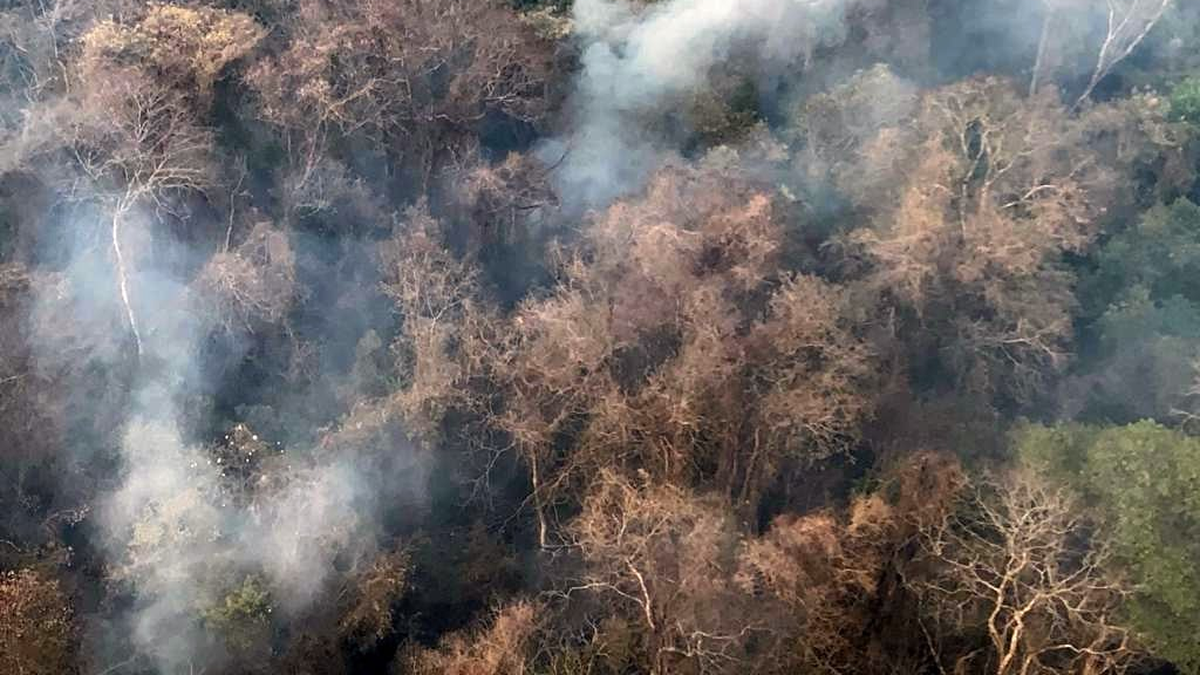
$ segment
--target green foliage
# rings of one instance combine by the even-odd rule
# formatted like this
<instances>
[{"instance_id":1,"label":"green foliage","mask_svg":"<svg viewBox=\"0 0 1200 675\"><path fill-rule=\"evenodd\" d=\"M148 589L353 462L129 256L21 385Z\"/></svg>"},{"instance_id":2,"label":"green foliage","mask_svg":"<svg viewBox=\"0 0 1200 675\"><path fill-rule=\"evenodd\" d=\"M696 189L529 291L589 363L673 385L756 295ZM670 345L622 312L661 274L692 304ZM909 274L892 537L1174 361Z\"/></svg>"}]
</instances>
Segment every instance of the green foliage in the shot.
<instances>
[{"instance_id":1,"label":"green foliage","mask_svg":"<svg viewBox=\"0 0 1200 675\"><path fill-rule=\"evenodd\" d=\"M704 147L712 147L735 142L747 135L761 120L761 113L759 109L759 93L752 79L745 77L730 77L728 82L722 82L720 88L706 89L695 93L689 106L690 117L697 142Z\"/></svg>"},{"instance_id":2,"label":"green foliage","mask_svg":"<svg viewBox=\"0 0 1200 675\"><path fill-rule=\"evenodd\" d=\"M1128 422L1147 417L1165 419L1180 404L1191 384L1192 364L1198 354L1200 342L1200 207L1183 198L1170 205L1159 205L1144 214L1137 224L1113 236L1094 256L1095 269L1084 277L1078 294L1096 346L1083 363L1083 374L1075 384L1080 401L1076 409L1090 419Z\"/></svg>"},{"instance_id":3,"label":"green foliage","mask_svg":"<svg viewBox=\"0 0 1200 675\"><path fill-rule=\"evenodd\" d=\"M269 591L256 576L246 576L241 586L232 589L216 604L202 612L202 617L209 630L220 638L235 652L246 653L264 646L269 631L272 606Z\"/></svg>"},{"instance_id":4,"label":"green foliage","mask_svg":"<svg viewBox=\"0 0 1200 675\"><path fill-rule=\"evenodd\" d=\"M1170 112L1173 120L1185 122L1195 125L1200 125L1200 76L1191 76L1176 85L1170 96Z\"/></svg>"},{"instance_id":5,"label":"green foliage","mask_svg":"<svg viewBox=\"0 0 1200 675\"><path fill-rule=\"evenodd\" d=\"M1200 672L1200 469L1200 440L1149 421L1120 427L1059 426L1055 427L1030 426L1020 429L1015 436L1016 452L1021 459L1078 488L1102 515L1104 524L1138 588L1128 607L1129 619L1156 651L1187 672Z\"/></svg>"},{"instance_id":6,"label":"green foliage","mask_svg":"<svg viewBox=\"0 0 1200 675\"><path fill-rule=\"evenodd\" d=\"M1107 347L1114 349L1130 344L1148 335L1185 337L1200 340L1200 307L1180 295L1172 295L1161 300L1153 298L1149 289L1145 285L1138 284L1127 290L1099 319L1100 333Z\"/></svg>"},{"instance_id":7,"label":"green foliage","mask_svg":"<svg viewBox=\"0 0 1200 675\"><path fill-rule=\"evenodd\" d=\"M1148 211L1136 225L1116 235L1101 249L1096 258L1097 270L1085 284L1083 299L1102 311L1125 291L1139 285L1146 287L1151 298L1158 301L1178 294L1192 301L1200 301L1200 207L1185 198L1168 205L1159 205Z\"/></svg>"}]
</instances>

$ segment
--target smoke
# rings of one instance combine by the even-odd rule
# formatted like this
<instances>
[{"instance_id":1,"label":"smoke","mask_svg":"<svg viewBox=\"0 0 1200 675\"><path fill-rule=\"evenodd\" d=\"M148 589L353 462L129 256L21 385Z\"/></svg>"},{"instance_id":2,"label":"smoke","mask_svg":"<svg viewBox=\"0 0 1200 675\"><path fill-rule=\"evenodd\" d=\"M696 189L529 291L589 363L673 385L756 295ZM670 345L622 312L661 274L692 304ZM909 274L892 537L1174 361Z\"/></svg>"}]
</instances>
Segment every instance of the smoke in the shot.
<instances>
[{"instance_id":1,"label":"smoke","mask_svg":"<svg viewBox=\"0 0 1200 675\"><path fill-rule=\"evenodd\" d=\"M379 419L358 419L346 425L345 447L282 447L274 441L309 438L318 422L294 419L323 403L299 405L289 419L257 401L241 401L245 417L260 414L265 423L239 431L250 436L246 451L215 452L212 439L196 432L204 401L226 373L237 373L250 344L249 336L235 334L215 357L205 341L226 321L198 299L192 277L207 255L176 239L149 214L129 213L125 234L133 309L144 339L144 354L134 355L102 211L80 208L56 236L62 239L64 264L54 283L39 284L31 322L38 367L51 374L82 368L104 372L105 391L82 387L70 390L71 421L120 430L114 450L117 474L94 511L112 578L120 588L122 621L102 616L102 649L123 659L132 651L162 673L187 672L220 660L226 648L206 616L249 578L269 592L273 623L300 616L330 597L330 591L383 543L385 520L409 516L403 507L424 500L425 459L406 442L370 431ZM759 96L770 96L778 83L815 82L809 64L817 52L846 42L848 0L574 0L572 15L580 67L566 107L565 132L538 149L567 211L599 207L642 187L649 176L680 152L690 119L686 107L690 95L711 91L719 71L734 61L757 81ZM956 36L939 30L931 79L1010 62L1012 71L1031 68L1043 27L1040 0L964 3L969 20ZM325 279L330 267L312 264L301 285L322 290L310 304L329 323L306 337L338 346L328 351L349 354L379 314L343 283ZM845 106L865 136L904 118L916 102L916 88L884 71L870 71L853 82L861 92ZM1094 9L1066 12L1052 28L1080 37L1047 58L1044 78L1086 75L1093 58ZM0 159L0 172L10 170L44 143L55 120L48 115L32 115ZM301 235L294 229L284 236L311 259L328 258L350 266L369 255L354 242L335 252L330 236ZM832 70L841 79L886 49L855 38L846 65ZM334 207L338 224L386 222L386 210L343 206ZM336 360L323 351L306 377L337 389ZM814 184L847 158L839 147L835 162L798 154ZM321 165L312 181L332 193L343 187L322 184L355 181ZM352 305L362 320L349 321L343 305ZM252 435L279 426L277 439ZM80 455L99 455L104 450L82 446ZM117 412L118 422L89 420ZM102 437L72 430L74 439ZM355 450L372 444L383 452Z\"/></svg>"},{"instance_id":2,"label":"smoke","mask_svg":"<svg viewBox=\"0 0 1200 675\"><path fill-rule=\"evenodd\" d=\"M411 446L389 441L387 460L375 461L351 452L325 453L309 448L284 448L240 425L229 452L215 452L213 445L188 436L205 412L195 407L226 364L206 362L204 344L219 322L207 305L198 301L180 270L193 269L200 254L151 226L152 218L132 215L127 224L133 309L142 327L144 354L135 358L118 293L103 222L83 217L65 231L69 258L58 283L40 286L32 319L41 368L62 370L71 359L89 368L132 369L134 379L122 408L125 412L117 451L117 479L94 509L112 579L128 591L131 603L123 622L105 616L92 648L109 662L130 650L160 673L195 672L228 656L228 647L205 617L248 579L256 579L269 594L271 617L249 617L251 624L285 620L307 610L374 549L380 539L379 508L383 497L394 504L399 490L411 501L419 500L424 478L422 462ZM234 353L223 358L242 359L248 340L234 340ZM94 400L73 414L83 417L105 407Z\"/></svg>"},{"instance_id":3,"label":"smoke","mask_svg":"<svg viewBox=\"0 0 1200 675\"><path fill-rule=\"evenodd\" d=\"M547 162L564 158L554 175L560 195L568 206L595 207L638 188L675 148L658 127L680 95L702 88L714 67L726 61L734 52L751 55L763 83L785 75L793 76L817 47L842 42L845 31L844 0L675 0L641 8L623 0L578 0L574 6L574 26L582 48L581 69L570 103L571 132L543 146L540 153Z\"/></svg>"}]
</instances>

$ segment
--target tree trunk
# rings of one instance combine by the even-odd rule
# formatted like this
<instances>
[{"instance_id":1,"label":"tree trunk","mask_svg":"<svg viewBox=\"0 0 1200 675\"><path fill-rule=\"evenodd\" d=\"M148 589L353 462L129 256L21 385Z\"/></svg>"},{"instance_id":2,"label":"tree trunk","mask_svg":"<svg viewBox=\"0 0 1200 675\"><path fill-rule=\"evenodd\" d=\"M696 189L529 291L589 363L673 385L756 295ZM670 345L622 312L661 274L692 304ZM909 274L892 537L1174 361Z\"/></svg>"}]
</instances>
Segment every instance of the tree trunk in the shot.
<instances>
[{"instance_id":1,"label":"tree trunk","mask_svg":"<svg viewBox=\"0 0 1200 675\"><path fill-rule=\"evenodd\" d=\"M541 487L536 449L529 453L531 473L531 480L533 491L533 499L538 527L538 537L539 547L544 550L547 546L547 527L542 500Z\"/></svg>"},{"instance_id":2,"label":"tree trunk","mask_svg":"<svg viewBox=\"0 0 1200 675\"><path fill-rule=\"evenodd\" d=\"M137 320L130 298L128 272L121 244L121 236L124 212L128 209L124 207L117 207L114 211L112 218L111 239L116 261L116 268L121 299L125 310L127 320L134 338L138 357L142 355L142 342Z\"/></svg>"},{"instance_id":3,"label":"tree trunk","mask_svg":"<svg viewBox=\"0 0 1200 675\"><path fill-rule=\"evenodd\" d=\"M1050 32L1053 24L1054 10L1048 3L1045 8L1045 12L1037 54L1031 77L1029 92L1031 98L1035 96L1041 84L1042 71L1045 66L1045 62L1048 49Z\"/></svg>"}]
</instances>

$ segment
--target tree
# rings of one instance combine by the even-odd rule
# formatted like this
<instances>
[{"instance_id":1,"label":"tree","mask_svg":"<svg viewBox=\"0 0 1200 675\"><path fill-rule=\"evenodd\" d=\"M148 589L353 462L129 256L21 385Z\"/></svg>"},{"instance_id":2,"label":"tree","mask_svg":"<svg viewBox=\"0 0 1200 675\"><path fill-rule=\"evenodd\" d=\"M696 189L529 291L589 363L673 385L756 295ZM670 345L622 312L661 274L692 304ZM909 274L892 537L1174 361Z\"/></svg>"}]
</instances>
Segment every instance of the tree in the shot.
<instances>
[{"instance_id":1,"label":"tree","mask_svg":"<svg viewBox=\"0 0 1200 675\"><path fill-rule=\"evenodd\" d=\"M965 482L962 468L952 455L918 451L880 470L874 489L854 494L845 510L828 508L802 515L784 514L775 518L766 532L741 542L734 582L754 599L754 615L768 618L778 636L773 651L758 652L756 672L811 672L832 675L843 672L892 674L924 672L929 655L909 593L900 581L918 531L942 520L958 501Z\"/></svg>"},{"instance_id":2,"label":"tree","mask_svg":"<svg viewBox=\"0 0 1200 675\"><path fill-rule=\"evenodd\" d=\"M844 83L808 98L794 114L789 131L801 145L797 159L798 169L804 172L806 180L818 187L827 182L849 198L856 208L872 213L895 200L902 182L896 179L903 171L896 163L900 155L894 146L913 142L903 130L917 111L919 101L917 86L902 79L886 66L878 65L854 75Z\"/></svg>"},{"instance_id":3,"label":"tree","mask_svg":"<svg viewBox=\"0 0 1200 675\"><path fill-rule=\"evenodd\" d=\"M486 409L486 393L479 393L472 384L473 379L484 377L493 365L488 363L496 351L495 321L483 301L477 273L470 264L456 258L444 247L440 224L423 205L409 210L395 228L392 238L381 246L384 291L394 301L403 325L392 350L400 356L400 369L406 385L392 396L392 400L413 430L428 439L436 438L444 415L453 408L481 413Z\"/></svg>"},{"instance_id":4,"label":"tree","mask_svg":"<svg viewBox=\"0 0 1200 675\"><path fill-rule=\"evenodd\" d=\"M82 38L81 66L85 71L106 70L116 66L133 64L146 71L157 84L175 89L182 94L207 99L215 82L229 64L245 56L267 33L247 14L201 6L185 6L150 2L133 22L125 23L109 19L97 22Z\"/></svg>"},{"instance_id":5,"label":"tree","mask_svg":"<svg viewBox=\"0 0 1200 675\"><path fill-rule=\"evenodd\" d=\"M577 583L562 591L567 597L586 591L609 597L617 612L628 611L642 632L645 667L652 674L671 673L685 667L700 673L744 672L745 649L753 634L771 630L767 622L754 620L732 579L736 537L727 513L718 502L698 498L671 486L638 485L609 470L596 478L592 492L584 501L583 510L570 527L572 542L583 558L584 570Z\"/></svg>"},{"instance_id":6,"label":"tree","mask_svg":"<svg viewBox=\"0 0 1200 675\"><path fill-rule=\"evenodd\" d=\"M77 102L79 113L66 132L69 147L81 171L92 183L110 218L110 240L115 257L120 296L138 354L142 352L142 338L130 290L131 262L126 256L123 229L138 207L152 205L169 210L170 198L193 191L201 191L211 183L210 153L212 145L211 133L198 124L194 110L180 92L160 86L142 72L134 69L96 70L88 72Z\"/></svg>"},{"instance_id":7,"label":"tree","mask_svg":"<svg viewBox=\"0 0 1200 675\"><path fill-rule=\"evenodd\" d=\"M399 550L378 555L370 566L353 581L344 612L339 620L338 632L353 642L361 649L370 649L391 633L394 617L393 606L408 588L411 569L411 560L407 551Z\"/></svg>"},{"instance_id":8,"label":"tree","mask_svg":"<svg viewBox=\"0 0 1200 675\"><path fill-rule=\"evenodd\" d=\"M1200 571L1194 533L1200 525L1200 511L1196 499L1200 470L1200 440L1148 421L1118 427L1097 427L1066 425L1055 427L1029 426L1018 430L1013 441L1018 455L1049 476L1073 484L1102 515L1102 531L1112 539L1112 552L1128 570L1134 591L1126 609L1132 625L1155 652L1187 672L1200 666L1200 643L1196 638L1200 617Z\"/></svg>"},{"instance_id":9,"label":"tree","mask_svg":"<svg viewBox=\"0 0 1200 675\"><path fill-rule=\"evenodd\" d=\"M997 675L1051 673L1123 673L1137 661L1139 653L1130 631L1120 624L1118 614L1129 589L1111 569L1111 548L1093 529L1065 489L1052 486L1033 472L1018 470L1004 476L979 478L965 494L963 502L943 520L921 530L918 564L929 568L908 579L915 591L928 603L929 619L958 633L981 627L987 647L954 657L954 672L988 672ZM938 654L940 660L952 655Z\"/></svg>"},{"instance_id":10,"label":"tree","mask_svg":"<svg viewBox=\"0 0 1200 675\"><path fill-rule=\"evenodd\" d=\"M206 303L227 331L239 326L251 331L260 330L264 326L280 324L297 298L295 256L288 234L274 228L268 223L259 223L247 235L245 239L236 249L221 251L212 256L198 275L195 284L201 295L201 302Z\"/></svg>"},{"instance_id":11,"label":"tree","mask_svg":"<svg viewBox=\"0 0 1200 675\"><path fill-rule=\"evenodd\" d=\"M884 571L896 524L893 510L877 496L856 499L850 508L851 516L844 520L828 510L799 517L790 514L777 517L761 537L746 541L739 553L735 580L744 591L756 599L755 615L770 622L780 636L776 652L760 658L765 672L795 672L836 673L850 667L861 673L881 672L882 661L868 637L873 608L878 608ZM772 600L780 604L781 608L771 608ZM898 652L890 657L900 661Z\"/></svg>"},{"instance_id":12,"label":"tree","mask_svg":"<svg viewBox=\"0 0 1200 675\"><path fill-rule=\"evenodd\" d=\"M528 662L532 639L538 626L539 607L531 602L518 602L495 610L489 626L483 627L474 634L450 635L437 650L415 650L397 660L407 666L407 671L422 675L524 675L530 667Z\"/></svg>"},{"instance_id":13,"label":"tree","mask_svg":"<svg viewBox=\"0 0 1200 675\"><path fill-rule=\"evenodd\" d=\"M74 630L71 609L56 580L48 579L28 568L20 571L0 573L0 666L5 672L24 675L62 675L74 672L73 653Z\"/></svg>"},{"instance_id":14,"label":"tree","mask_svg":"<svg viewBox=\"0 0 1200 675\"><path fill-rule=\"evenodd\" d=\"M871 415L872 403L861 388L869 380L873 357L870 347L856 335L848 319L850 298L843 290L814 277L796 276L786 279L770 298L767 318L755 326L748 339L761 356L753 360L757 384L762 390L758 413L752 423L764 432L766 448L775 448L775 456L759 457L753 452L744 471L746 486L763 481L758 475L776 472L778 462L786 456L803 456L810 461L820 460L843 450L857 438L857 425ZM759 460L769 463L763 468L753 466ZM743 487L743 500L750 490Z\"/></svg>"},{"instance_id":15,"label":"tree","mask_svg":"<svg viewBox=\"0 0 1200 675\"><path fill-rule=\"evenodd\" d=\"M531 468L537 504L551 505L578 480L615 464L630 472L640 469L661 480L683 484L712 485L751 508L780 463L812 464L852 446L859 424L871 414L870 400L863 392L871 378L872 353L858 333L846 292L815 277L789 274L781 265L780 252L785 243L780 220L768 195L728 177L736 158L715 156L699 169L670 168L657 175L644 196L617 203L594 218L576 251L563 251L559 283L548 296L525 301L515 315L505 357L493 360L504 402L496 423L513 438Z\"/></svg>"},{"instance_id":16,"label":"tree","mask_svg":"<svg viewBox=\"0 0 1200 675\"><path fill-rule=\"evenodd\" d=\"M1158 204L1143 214L1136 224L1115 234L1096 253L1096 269L1086 280L1082 293L1092 312L1102 313L1121 297L1136 288L1143 288L1157 302L1177 296L1191 302L1200 302L1200 285L1195 278L1200 269L1200 207L1185 198L1168 205Z\"/></svg>"},{"instance_id":17,"label":"tree","mask_svg":"<svg viewBox=\"0 0 1200 675\"><path fill-rule=\"evenodd\" d=\"M1200 125L1200 77L1192 76L1180 82L1171 90L1170 107L1171 116L1176 120L1188 123L1194 126Z\"/></svg>"},{"instance_id":18,"label":"tree","mask_svg":"<svg viewBox=\"0 0 1200 675\"><path fill-rule=\"evenodd\" d=\"M503 284L520 271L510 268L532 264L528 252L541 244L536 238L539 223L557 204L557 198L549 184L550 175L556 167L543 165L528 154L509 153L502 163L492 164L477 151L466 156L449 174L453 195L453 205L461 222L467 223L468 248L483 262L494 262L494 272L506 275L499 280L505 290L514 284Z\"/></svg>"},{"instance_id":19,"label":"tree","mask_svg":"<svg viewBox=\"0 0 1200 675\"><path fill-rule=\"evenodd\" d=\"M1101 212L1106 223L1117 224L1139 218L1142 211L1159 201L1170 203L1188 194L1194 181L1197 146L1195 129L1173 117L1171 102L1153 91L1134 92L1127 97L1091 106L1077 117L1078 131L1077 143L1086 147L1095 154L1095 161L1123 180L1110 182L1106 187L1105 210Z\"/></svg>"},{"instance_id":20,"label":"tree","mask_svg":"<svg viewBox=\"0 0 1200 675\"><path fill-rule=\"evenodd\" d=\"M1197 355L1195 342L1200 336L1200 287L1193 281L1200 270L1200 209L1184 198L1168 206L1160 204L1143 213L1135 224L1114 234L1092 254L1093 267L1082 279L1078 294L1089 330L1096 339L1096 348L1077 376L1068 381L1064 393L1067 413L1127 422L1148 417L1168 421L1183 405L1190 382L1190 365Z\"/></svg>"},{"instance_id":21,"label":"tree","mask_svg":"<svg viewBox=\"0 0 1200 675\"><path fill-rule=\"evenodd\" d=\"M307 0L301 3L289 47L280 55L260 61L248 75L259 96L261 117L284 130L299 164L312 163L330 133L369 138L386 148L396 170L410 166L417 184L426 187L435 170L445 164L445 158L465 149L490 115L526 122L539 121L546 109L546 82L550 68L548 44L532 33L511 10L494 1L451 0L388 2L377 0L342 3Z\"/></svg>"},{"instance_id":22,"label":"tree","mask_svg":"<svg viewBox=\"0 0 1200 675\"><path fill-rule=\"evenodd\" d=\"M994 78L969 80L924 94L911 129L918 141L908 148L891 146L910 157L907 171L893 177L903 186L894 210L877 216L877 226L852 233L851 237L877 266L869 281L927 328L941 344L920 346L916 357L935 359L956 374L960 386L1008 400L1027 401L1038 389L1045 375L1061 370L1067 363L1073 301L1070 291L1071 276L1061 263L1062 254L1082 251L1094 236L1111 194L1112 175L1087 150L1076 147L1077 132L1066 111L1047 93L1027 102L1008 83Z\"/></svg>"},{"instance_id":23,"label":"tree","mask_svg":"<svg viewBox=\"0 0 1200 675\"><path fill-rule=\"evenodd\" d=\"M72 90L74 78L68 56L72 50L72 41L88 28L95 17L122 0L104 0L93 2L78 0L44 0L46 1L9 3L0 13L0 100L3 104L0 114L0 143L5 150L0 155L0 169L6 171L18 167L52 135L56 119L54 104L56 99Z\"/></svg>"},{"instance_id":24,"label":"tree","mask_svg":"<svg viewBox=\"0 0 1200 675\"><path fill-rule=\"evenodd\" d=\"M203 610L201 615L208 630L220 638L230 651L242 658L254 657L262 658L267 650L271 627L272 602L269 591L258 578L246 576L240 585L231 589L212 606Z\"/></svg>"},{"instance_id":25,"label":"tree","mask_svg":"<svg viewBox=\"0 0 1200 675\"><path fill-rule=\"evenodd\" d=\"M24 106L42 99L43 94L62 84L58 80L64 69L63 61L57 60L59 44L55 34L60 23L79 3L72 1L48 3L45 12L38 12L33 6L20 6L9 8L0 14L0 94L13 108L4 115L0 128L8 131L20 124L17 114Z\"/></svg>"},{"instance_id":26,"label":"tree","mask_svg":"<svg viewBox=\"0 0 1200 675\"><path fill-rule=\"evenodd\" d=\"M1073 109L1078 109L1091 95L1097 86L1112 70L1119 63L1133 53L1170 7L1174 0L1105 0L1107 13L1105 36L1099 50L1095 66L1084 90L1074 104Z\"/></svg>"},{"instance_id":27,"label":"tree","mask_svg":"<svg viewBox=\"0 0 1200 675\"><path fill-rule=\"evenodd\" d=\"M115 259L121 300L138 353L142 353L142 337L130 289L131 261L122 232L135 211L151 204L160 211L171 211L172 198L203 190L214 182L210 158L212 134L200 124L200 110L207 106L210 86L228 64L246 54L265 33L248 16L219 10L190 8L153 3L130 25L110 19L96 23L80 40L82 49L74 68L79 84L68 99L61 137L111 219L110 239Z\"/></svg>"}]
</instances>

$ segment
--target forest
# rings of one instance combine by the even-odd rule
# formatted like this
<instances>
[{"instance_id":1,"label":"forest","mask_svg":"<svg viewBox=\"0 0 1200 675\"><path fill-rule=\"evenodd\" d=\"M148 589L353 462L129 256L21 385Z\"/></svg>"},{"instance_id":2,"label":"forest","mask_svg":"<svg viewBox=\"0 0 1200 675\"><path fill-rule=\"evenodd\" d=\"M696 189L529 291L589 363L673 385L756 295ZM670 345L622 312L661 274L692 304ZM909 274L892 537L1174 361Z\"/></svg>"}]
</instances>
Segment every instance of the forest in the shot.
<instances>
[{"instance_id":1,"label":"forest","mask_svg":"<svg viewBox=\"0 0 1200 675\"><path fill-rule=\"evenodd\" d=\"M0 675L1200 675L1200 3L1193 0L0 0Z\"/></svg>"}]
</instances>

